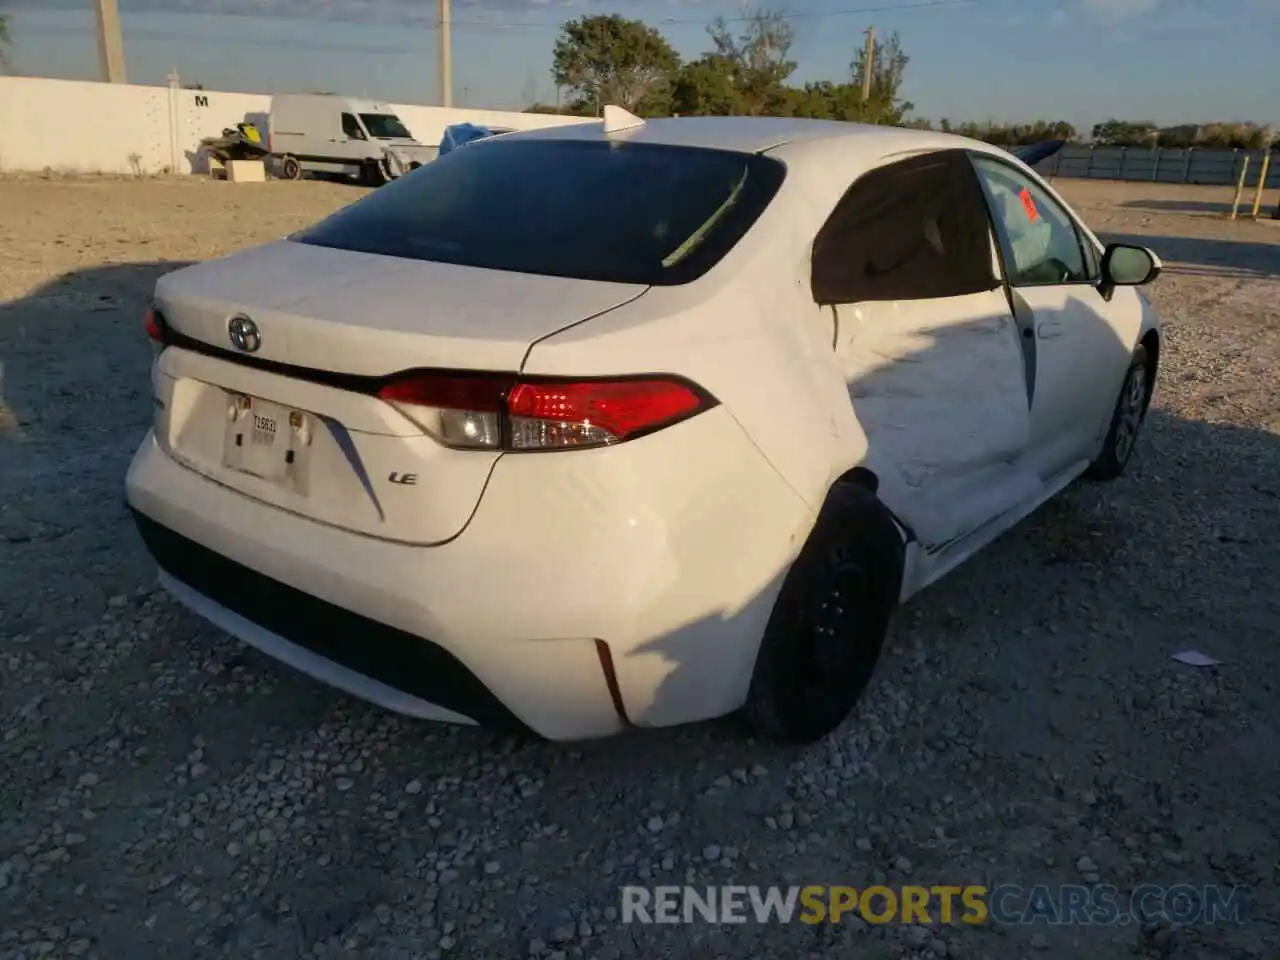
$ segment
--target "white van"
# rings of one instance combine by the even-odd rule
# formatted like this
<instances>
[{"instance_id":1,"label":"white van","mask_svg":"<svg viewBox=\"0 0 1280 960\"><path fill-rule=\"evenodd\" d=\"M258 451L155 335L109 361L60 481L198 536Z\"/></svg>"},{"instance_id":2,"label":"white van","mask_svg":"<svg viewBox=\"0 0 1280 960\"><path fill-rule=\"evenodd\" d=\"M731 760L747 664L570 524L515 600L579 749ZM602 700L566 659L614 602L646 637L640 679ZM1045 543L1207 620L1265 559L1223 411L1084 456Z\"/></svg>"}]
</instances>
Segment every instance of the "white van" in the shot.
<instances>
[{"instance_id":1,"label":"white van","mask_svg":"<svg viewBox=\"0 0 1280 960\"><path fill-rule=\"evenodd\" d=\"M416 140L388 104L336 95L289 95L273 96L269 121L269 151L277 162L280 174L287 179L301 179L306 171L352 175L374 185L384 183L409 171L434 158L435 151Z\"/></svg>"}]
</instances>

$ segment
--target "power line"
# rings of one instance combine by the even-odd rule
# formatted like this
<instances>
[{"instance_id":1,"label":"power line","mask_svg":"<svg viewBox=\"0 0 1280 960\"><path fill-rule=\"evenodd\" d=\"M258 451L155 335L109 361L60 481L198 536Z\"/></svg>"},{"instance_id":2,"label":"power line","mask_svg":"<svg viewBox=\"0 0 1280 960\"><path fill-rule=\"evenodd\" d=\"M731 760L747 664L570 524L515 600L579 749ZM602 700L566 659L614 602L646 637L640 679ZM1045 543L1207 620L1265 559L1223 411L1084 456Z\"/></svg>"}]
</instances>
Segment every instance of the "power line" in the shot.
<instances>
[{"instance_id":1,"label":"power line","mask_svg":"<svg viewBox=\"0 0 1280 960\"><path fill-rule=\"evenodd\" d=\"M790 20L885 13L966 6L972 5L977 0L918 0L918 2L902 4L869 6L828 10L811 10L788 13L779 12L772 15L779 19ZM498 29L539 29L562 30L563 24L519 22L506 22L487 20L451 19L451 25L477 26ZM708 25L719 20L728 23L752 21L754 16L739 16L695 18L664 18L654 22L657 26L678 25Z\"/></svg>"},{"instance_id":2,"label":"power line","mask_svg":"<svg viewBox=\"0 0 1280 960\"><path fill-rule=\"evenodd\" d=\"M796 20L960 7L974 5L979 0L917 0L917 2L826 10L803 10L791 13L779 12L772 14L782 20ZM248 36L235 39L238 45L278 48L282 45L292 48L330 52L363 53L419 53L416 48L409 46L385 46L350 42L287 40L269 37L261 39ZM506 22L495 20L459 19L450 17L450 25L499 29L562 30L563 23ZM135 25L129 29L129 36L154 40L192 40L191 33ZM82 27L57 24L33 24L24 26L24 33L33 34L82 37L85 33ZM727 23L752 21L754 16L739 16L692 18L666 18L650 22L655 25L707 25L721 19ZM416 31L436 32L439 22L404 24L404 33L410 35Z\"/></svg>"}]
</instances>

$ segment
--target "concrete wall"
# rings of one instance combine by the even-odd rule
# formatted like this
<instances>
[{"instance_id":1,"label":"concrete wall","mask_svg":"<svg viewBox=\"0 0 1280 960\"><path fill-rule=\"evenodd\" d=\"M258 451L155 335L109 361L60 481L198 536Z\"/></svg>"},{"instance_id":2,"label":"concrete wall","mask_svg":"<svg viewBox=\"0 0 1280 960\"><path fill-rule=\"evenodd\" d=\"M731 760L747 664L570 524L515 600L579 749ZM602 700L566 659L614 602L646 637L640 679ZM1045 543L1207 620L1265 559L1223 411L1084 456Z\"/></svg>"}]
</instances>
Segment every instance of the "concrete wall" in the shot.
<instances>
[{"instance_id":1,"label":"concrete wall","mask_svg":"<svg viewBox=\"0 0 1280 960\"><path fill-rule=\"evenodd\" d=\"M219 135L223 129L245 121L257 123L265 136L271 96L38 78L0 77L0 171L108 173L202 172L206 167L198 146L202 138ZM403 122L420 141L436 147L445 126L462 121L523 129L584 121L574 118L509 112L394 104Z\"/></svg>"},{"instance_id":2,"label":"concrete wall","mask_svg":"<svg viewBox=\"0 0 1280 960\"><path fill-rule=\"evenodd\" d=\"M257 123L265 136L271 96L265 95L21 77L0 77L0 171L112 173L202 173L207 167L198 147L201 140L245 120ZM1250 161L1246 186L1256 185L1262 152L1069 146L1037 167L1050 176L1166 182L1234 185L1247 155ZM587 121L576 118L509 112L396 104L397 113L418 139L431 146L438 146L444 127L461 121L524 129ZM1267 186L1280 186L1280 160L1272 165Z\"/></svg>"}]
</instances>

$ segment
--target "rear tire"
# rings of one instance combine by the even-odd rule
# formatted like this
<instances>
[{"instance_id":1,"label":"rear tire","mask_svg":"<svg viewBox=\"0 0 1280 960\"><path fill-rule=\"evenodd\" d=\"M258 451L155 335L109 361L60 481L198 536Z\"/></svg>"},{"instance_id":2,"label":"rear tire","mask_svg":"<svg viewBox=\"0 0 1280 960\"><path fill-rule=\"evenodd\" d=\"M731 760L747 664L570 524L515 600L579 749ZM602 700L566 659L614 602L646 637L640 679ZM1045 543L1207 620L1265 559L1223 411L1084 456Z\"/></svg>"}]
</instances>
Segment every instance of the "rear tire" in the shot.
<instances>
[{"instance_id":1,"label":"rear tire","mask_svg":"<svg viewBox=\"0 0 1280 960\"><path fill-rule=\"evenodd\" d=\"M280 161L280 169L282 178L288 180L301 180L303 176L303 171L300 161L291 155L284 155Z\"/></svg>"},{"instance_id":2,"label":"rear tire","mask_svg":"<svg viewBox=\"0 0 1280 960\"><path fill-rule=\"evenodd\" d=\"M1116 403L1108 433L1101 452L1085 473L1088 479L1105 482L1122 476L1132 456L1147 409L1152 385L1149 381L1148 359L1145 347L1139 343L1134 352Z\"/></svg>"},{"instance_id":3,"label":"rear tire","mask_svg":"<svg viewBox=\"0 0 1280 960\"><path fill-rule=\"evenodd\" d=\"M802 745L824 738L846 719L870 681L900 596L905 555L903 537L886 509L869 489L843 482L831 490L808 539L786 577L762 640L742 718L755 735L771 740Z\"/></svg>"}]
</instances>

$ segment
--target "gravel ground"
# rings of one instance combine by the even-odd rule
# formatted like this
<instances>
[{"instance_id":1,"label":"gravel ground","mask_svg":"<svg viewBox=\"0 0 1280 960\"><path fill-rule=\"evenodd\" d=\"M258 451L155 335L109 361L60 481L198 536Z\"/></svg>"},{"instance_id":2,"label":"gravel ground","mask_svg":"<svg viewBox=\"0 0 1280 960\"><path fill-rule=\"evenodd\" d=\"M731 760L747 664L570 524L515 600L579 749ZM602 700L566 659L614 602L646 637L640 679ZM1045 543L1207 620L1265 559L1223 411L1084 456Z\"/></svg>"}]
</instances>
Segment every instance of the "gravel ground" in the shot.
<instances>
[{"instance_id":1,"label":"gravel ground","mask_svg":"<svg viewBox=\"0 0 1280 960\"><path fill-rule=\"evenodd\" d=\"M1099 231L1145 238L1168 262L1152 293L1169 323L1161 385L1131 475L1113 485L1076 487L903 610L877 680L853 719L828 743L792 752L745 741L728 721L566 748L400 719L319 686L207 627L163 597L122 505L122 474L150 416L142 303L161 271L281 235L360 195L338 184L5 178L0 191L0 683L0 957L633 957L1104 958L1142 955L1215 960L1280 957L1280 643L1280 228L1214 217L1230 191L1062 182ZM1067 883L1248 885L1255 905L1244 925L994 927L621 925L620 884L686 883ZM1184 667L1169 656L1192 647L1223 660L1217 669Z\"/></svg>"}]
</instances>

